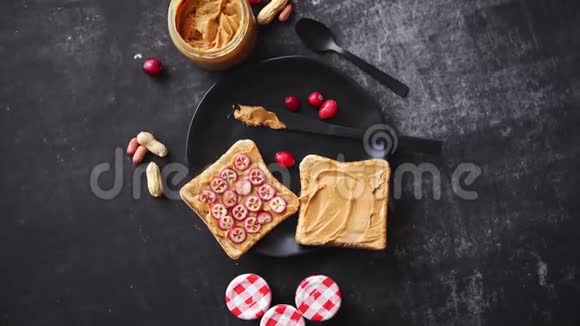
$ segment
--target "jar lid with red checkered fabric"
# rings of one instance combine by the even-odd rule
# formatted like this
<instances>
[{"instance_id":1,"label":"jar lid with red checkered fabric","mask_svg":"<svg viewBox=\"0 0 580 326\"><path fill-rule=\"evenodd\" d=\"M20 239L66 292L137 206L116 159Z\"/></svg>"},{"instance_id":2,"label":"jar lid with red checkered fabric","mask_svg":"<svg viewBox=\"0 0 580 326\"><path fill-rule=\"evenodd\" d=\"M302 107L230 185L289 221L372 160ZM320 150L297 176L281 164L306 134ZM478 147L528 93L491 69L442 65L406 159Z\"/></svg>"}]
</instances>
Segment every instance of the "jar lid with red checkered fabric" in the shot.
<instances>
[{"instance_id":1,"label":"jar lid with red checkered fabric","mask_svg":"<svg viewBox=\"0 0 580 326\"><path fill-rule=\"evenodd\" d=\"M231 313L238 318L245 320L254 320L263 316L270 306L272 298L270 287L263 278L255 274L242 274L231 281L226 290L225 297L226 304Z\"/></svg>"},{"instance_id":2,"label":"jar lid with red checkered fabric","mask_svg":"<svg viewBox=\"0 0 580 326\"><path fill-rule=\"evenodd\" d=\"M341 306L342 296L340 289L335 281L329 277L324 275L314 275L303 280L300 284L296 292L295 299L296 306L301 314L306 318L313 321L325 321L335 316Z\"/></svg>"},{"instance_id":3,"label":"jar lid with red checkered fabric","mask_svg":"<svg viewBox=\"0 0 580 326\"><path fill-rule=\"evenodd\" d=\"M305 322L304 319L298 310L292 306L284 304L280 304L273 307L269 310L266 313L261 319L260 326L305 326Z\"/></svg>"}]
</instances>

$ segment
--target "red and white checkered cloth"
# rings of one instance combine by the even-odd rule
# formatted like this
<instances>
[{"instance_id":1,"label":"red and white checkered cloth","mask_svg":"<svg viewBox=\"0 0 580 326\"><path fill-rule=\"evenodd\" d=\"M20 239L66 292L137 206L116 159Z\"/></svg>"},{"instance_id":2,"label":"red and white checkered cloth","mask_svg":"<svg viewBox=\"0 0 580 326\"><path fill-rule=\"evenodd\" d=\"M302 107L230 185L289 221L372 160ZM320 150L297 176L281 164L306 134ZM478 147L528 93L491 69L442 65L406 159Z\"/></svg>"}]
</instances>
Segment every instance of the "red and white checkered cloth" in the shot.
<instances>
[{"instance_id":1,"label":"red and white checkered cloth","mask_svg":"<svg viewBox=\"0 0 580 326\"><path fill-rule=\"evenodd\" d=\"M315 275L304 279L300 284L296 292L295 300L297 308L302 314L306 318L313 321L325 321L333 317L339 309L342 301L341 297L342 295L337 283L328 276L320 275Z\"/></svg>"},{"instance_id":2,"label":"red and white checkered cloth","mask_svg":"<svg viewBox=\"0 0 580 326\"><path fill-rule=\"evenodd\" d=\"M264 315L270 306L272 298L271 289L263 278L255 274L243 274L231 281L226 290L225 297L226 305L233 315L241 319L250 320L258 319Z\"/></svg>"},{"instance_id":3,"label":"red and white checkered cloth","mask_svg":"<svg viewBox=\"0 0 580 326\"><path fill-rule=\"evenodd\" d=\"M293 306L282 304L280 304L275 306L268 310L261 320L260 326L305 326L305 322L301 314Z\"/></svg>"}]
</instances>

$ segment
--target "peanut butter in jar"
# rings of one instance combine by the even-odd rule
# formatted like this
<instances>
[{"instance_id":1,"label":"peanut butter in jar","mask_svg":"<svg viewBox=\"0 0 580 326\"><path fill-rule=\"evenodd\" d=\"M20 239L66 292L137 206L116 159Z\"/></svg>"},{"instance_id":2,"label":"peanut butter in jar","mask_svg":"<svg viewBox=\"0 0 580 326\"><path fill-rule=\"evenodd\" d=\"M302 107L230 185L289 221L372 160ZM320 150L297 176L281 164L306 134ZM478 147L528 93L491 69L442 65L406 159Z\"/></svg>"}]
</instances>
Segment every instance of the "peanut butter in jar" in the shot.
<instances>
[{"instance_id":1,"label":"peanut butter in jar","mask_svg":"<svg viewBox=\"0 0 580 326\"><path fill-rule=\"evenodd\" d=\"M255 44L256 36L256 25L254 16L249 3L245 0L172 0L169 8L168 21L170 35L173 42L180 52L204 68L212 70L225 70L243 62L250 54Z\"/></svg>"}]
</instances>

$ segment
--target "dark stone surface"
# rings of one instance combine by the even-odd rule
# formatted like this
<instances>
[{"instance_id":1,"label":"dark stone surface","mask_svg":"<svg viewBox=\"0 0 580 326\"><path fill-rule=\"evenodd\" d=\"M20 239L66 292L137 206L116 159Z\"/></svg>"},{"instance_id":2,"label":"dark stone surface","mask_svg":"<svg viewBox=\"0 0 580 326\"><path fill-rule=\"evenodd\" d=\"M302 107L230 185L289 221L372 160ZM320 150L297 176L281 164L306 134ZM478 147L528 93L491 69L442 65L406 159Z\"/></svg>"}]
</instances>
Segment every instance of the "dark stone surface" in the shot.
<instances>
[{"instance_id":1,"label":"dark stone surface","mask_svg":"<svg viewBox=\"0 0 580 326\"><path fill-rule=\"evenodd\" d=\"M408 100L399 99L348 63L332 55L324 58L352 76L379 100L394 123L405 133L449 139L443 159L412 157L414 163L430 162L442 168L442 198L435 201L426 181L422 200L414 200L410 179L406 180L402 198L393 201L395 208L389 222L389 248L385 252L329 251L285 260L249 255L238 262L229 261L199 220L179 201L132 198L132 166L125 157L122 162L123 188L114 200L101 200L90 191L89 172L100 162L114 163L114 150L143 127L157 132L172 152L167 162L182 162L189 119L206 88L225 74L202 72L175 50L166 31L167 1L105 0L5 0L0 2L0 109L2 168L0 187L0 325L257 325L233 319L223 305L223 290L231 278L246 271L263 275L273 287L275 303L290 303L299 280L312 273L325 273L336 278L344 291L344 306L332 325L578 325L580 297L579 206L576 190L580 180L580 129L580 6L578 0L532 1L499 0L371 1L296 0L297 15L321 18L335 30L341 44L408 83L412 90ZM310 54L297 39L290 24L262 28L253 60L288 54ZM473 162L482 168L482 174L470 188L479 192L479 199L465 202L452 193L449 175L460 162ZM161 57L170 73L160 82L142 74L136 55ZM102 179L103 186L113 184L112 173Z\"/></svg>"}]
</instances>

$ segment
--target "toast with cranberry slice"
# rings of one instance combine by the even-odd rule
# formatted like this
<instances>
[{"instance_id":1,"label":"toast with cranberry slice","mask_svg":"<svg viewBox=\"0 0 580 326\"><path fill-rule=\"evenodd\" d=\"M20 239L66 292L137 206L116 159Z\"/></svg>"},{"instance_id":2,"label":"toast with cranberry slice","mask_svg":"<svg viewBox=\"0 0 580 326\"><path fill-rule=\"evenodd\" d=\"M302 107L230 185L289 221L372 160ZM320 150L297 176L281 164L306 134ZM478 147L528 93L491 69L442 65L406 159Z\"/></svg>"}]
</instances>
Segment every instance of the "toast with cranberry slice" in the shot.
<instances>
[{"instance_id":1,"label":"toast with cranberry slice","mask_svg":"<svg viewBox=\"0 0 580 326\"><path fill-rule=\"evenodd\" d=\"M261 239L283 221L297 212L299 207L298 197L274 177L265 164L256 144L250 140L240 140L231 146L229 150L205 170L186 184L180 190L180 195L182 199L199 217L206 225L228 256L234 260L238 259L249 250Z\"/></svg>"}]
</instances>

